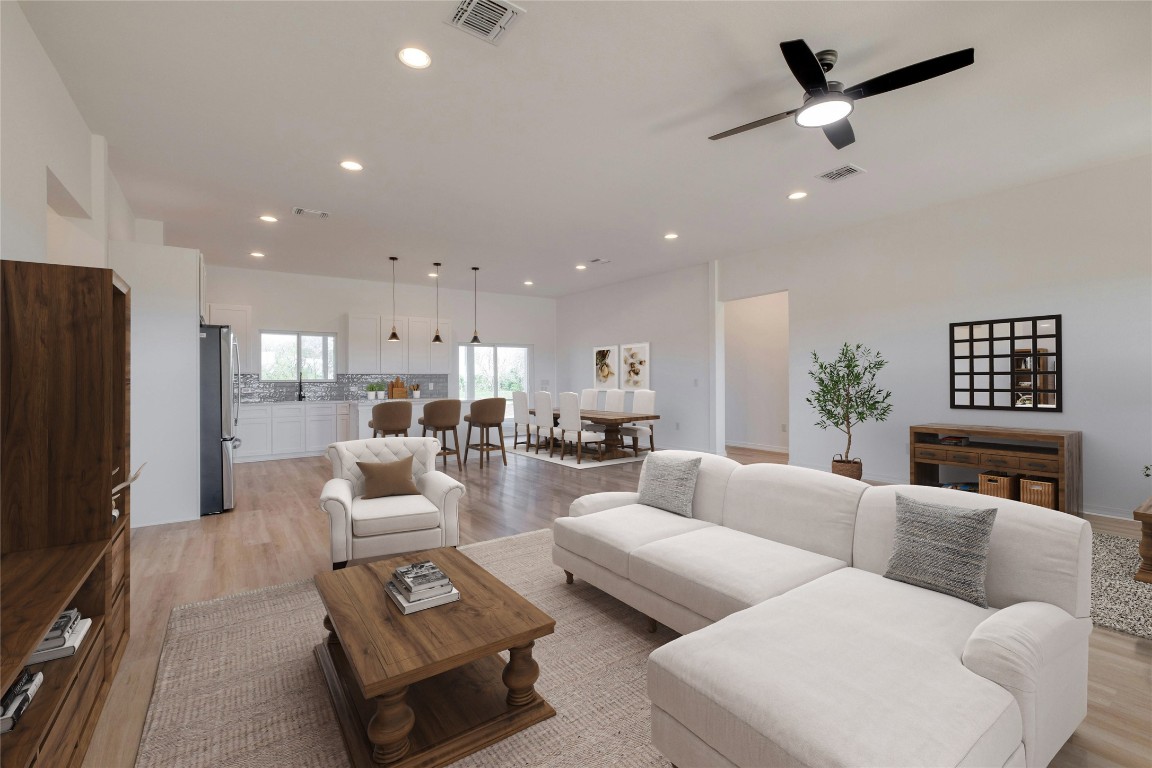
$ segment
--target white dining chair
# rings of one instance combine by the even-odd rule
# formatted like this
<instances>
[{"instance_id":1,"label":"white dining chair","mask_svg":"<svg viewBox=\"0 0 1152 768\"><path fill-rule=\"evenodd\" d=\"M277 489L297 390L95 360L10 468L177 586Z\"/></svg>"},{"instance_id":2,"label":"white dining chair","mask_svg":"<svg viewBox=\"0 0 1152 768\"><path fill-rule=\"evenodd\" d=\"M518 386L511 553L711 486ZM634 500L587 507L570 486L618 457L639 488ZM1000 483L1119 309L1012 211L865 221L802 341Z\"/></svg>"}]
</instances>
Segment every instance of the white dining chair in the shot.
<instances>
[{"instance_id":1,"label":"white dining chair","mask_svg":"<svg viewBox=\"0 0 1152 768\"><path fill-rule=\"evenodd\" d=\"M622 440L628 437L632 437L632 449L635 455L640 451L638 447L640 437L647 436L650 444L649 451L654 451L654 421L642 421L620 427ZM634 391L631 412L641 414L655 414L655 394L653 390L646 389Z\"/></svg>"},{"instance_id":2,"label":"white dining chair","mask_svg":"<svg viewBox=\"0 0 1152 768\"><path fill-rule=\"evenodd\" d=\"M525 426L525 440L526 450L528 449L530 442L532 422L532 418L529 412L529 405L527 392L512 392L513 405L514 427L514 434L513 451L518 444L518 430L520 426Z\"/></svg>"},{"instance_id":3,"label":"white dining chair","mask_svg":"<svg viewBox=\"0 0 1152 768\"><path fill-rule=\"evenodd\" d=\"M605 391L605 404L603 410L609 412L625 412L625 391L620 389L610 389ZM585 427L590 430L600 432L605 432L607 428L603 425L593 424Z\"/></svg>"},{"instance_id":4,"label":"white dining chair","mask_svg":"<svg viewBox=\"0 0 1152 768\"><path fill-rule=\"evenodd\" d=\"M581 425L579 396L574 392L564 392L559 395L559 404L560 414L559 421L560 433L561 461L563 461L567 446L567 441L572 440L575 445L575 452L578 465L582 460L582 450L584 445L590 443L602 444L605 439L604 433L588 430L582 430ZM603 452L601 449L598 453L598 460L603 460Z\"/></svg>"},{"instance_id":5,"label":"white dining chair","mask_svg":"<svg viewBox=\"0 0 1152 768\"><path fill-rule=\"evenodd\" d=\"M535 396L535 412L532 423L536 430L536 453L539 453L541 446L541 430L547 429L549 447L551 456L551 446L554 435L554 418L551 393L547 391L538 391Z\"/></svg>"},{"instance_id":6,"label":"white dining chair","mask_svg":"<svg viewBox=\"0 0 1152 768\"><path fill-rule=\"evenodd\" d=\"M580 394L580 407L581 411L588 410L596 410L598 406L598 402L599 390L591 388L587 389L583 389ZM595 425L591 422L587 421L582 421L582 428L586 430L593 429Z\"/></svg>"}]
</instances>

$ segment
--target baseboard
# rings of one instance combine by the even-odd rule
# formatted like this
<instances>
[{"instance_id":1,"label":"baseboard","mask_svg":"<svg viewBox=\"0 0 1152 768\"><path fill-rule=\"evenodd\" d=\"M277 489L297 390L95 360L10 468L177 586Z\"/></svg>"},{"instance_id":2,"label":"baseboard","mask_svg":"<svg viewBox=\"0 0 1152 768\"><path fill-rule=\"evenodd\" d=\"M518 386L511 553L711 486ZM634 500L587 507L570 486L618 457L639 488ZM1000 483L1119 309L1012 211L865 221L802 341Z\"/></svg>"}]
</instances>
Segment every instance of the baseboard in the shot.
<instances>
[{"instance_id":1,"label":"baseboard","mask_svg":"<svg viewBox=\"0 0 1152 768\"><path fill-rule=\"evenodd\" d=\"M726 441L726 446L771 452L784 453L788 452L788 446L773 445L757 443L730 441Z\"/></svg>"}]
</instances>

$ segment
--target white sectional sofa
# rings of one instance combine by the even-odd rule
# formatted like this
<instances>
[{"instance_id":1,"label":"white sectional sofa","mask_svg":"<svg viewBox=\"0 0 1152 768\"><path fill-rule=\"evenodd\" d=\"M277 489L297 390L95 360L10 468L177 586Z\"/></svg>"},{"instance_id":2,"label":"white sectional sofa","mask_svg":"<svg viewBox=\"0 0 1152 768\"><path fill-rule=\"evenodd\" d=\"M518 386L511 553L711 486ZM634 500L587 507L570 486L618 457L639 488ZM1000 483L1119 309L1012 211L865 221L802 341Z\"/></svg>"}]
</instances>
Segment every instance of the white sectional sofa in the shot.
<instances>
[{"instance_id":1,"label":"white sectional sofa","mask_svg":"<svg viewBox=\"0 0 1152 768\"><path fill-rule=\"evenodd\" d=\"M599 493L579 498L555 525L554 563L684 635L653 652L647 665L655 746L677 766L1045 766L1086 714L1091 552L1091 527L1079 518L1017 502L922 486L872 486L828 473L782 465L742 465L712 454L666 451L664 455L701 459L690 519L638 503L637 493ZM989 608L884 577L893 547L897 493L922 501L968 508L996 507L985 581Z\"/></svg>"}]
</instances>

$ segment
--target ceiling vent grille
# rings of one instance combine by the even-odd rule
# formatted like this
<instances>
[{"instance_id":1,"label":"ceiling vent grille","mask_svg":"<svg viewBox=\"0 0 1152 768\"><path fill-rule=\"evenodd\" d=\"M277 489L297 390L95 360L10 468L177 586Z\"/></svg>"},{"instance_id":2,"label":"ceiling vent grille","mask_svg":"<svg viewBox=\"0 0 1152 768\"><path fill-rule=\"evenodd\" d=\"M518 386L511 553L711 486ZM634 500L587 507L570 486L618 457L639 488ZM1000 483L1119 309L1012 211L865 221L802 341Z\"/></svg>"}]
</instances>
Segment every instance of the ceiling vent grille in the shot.
<instances>
[{"instance_id":1,"label":"ceiling vent grille","mask_svg":"<svg viewBox=\"0 0 1152 768\"><path fill-rule=\"evenodd\" d=\"M828 182L832 183L840 181L846 178L864 173L864 169L848 164L821 174L817 177L823 179Z\"/></svg>"},{"instance_id":2,"label":"ceiling vent grille","mask_svg":"<svg viewBox=\"0 0 1152 768\"><path fill-rule=\"evenodd\" d=\"M461 0L452 17L447 23L494 45L498 43L512 22L518 15L523 14L524 10L510 3L496 0Z\"/></svg>"},{"instance_id":3,"label":"ceiling vent grille","mask_svg":"<svg viewBox=\"0 0 1152 768\"><path fill-rule=\"evenodd\" d=\"M308 209L300 207L297 207L292 210L295 215L306 216L314 216L323 219L327 219L330 214L324 211L313 209Z\"/></svg>"}]
</instances>

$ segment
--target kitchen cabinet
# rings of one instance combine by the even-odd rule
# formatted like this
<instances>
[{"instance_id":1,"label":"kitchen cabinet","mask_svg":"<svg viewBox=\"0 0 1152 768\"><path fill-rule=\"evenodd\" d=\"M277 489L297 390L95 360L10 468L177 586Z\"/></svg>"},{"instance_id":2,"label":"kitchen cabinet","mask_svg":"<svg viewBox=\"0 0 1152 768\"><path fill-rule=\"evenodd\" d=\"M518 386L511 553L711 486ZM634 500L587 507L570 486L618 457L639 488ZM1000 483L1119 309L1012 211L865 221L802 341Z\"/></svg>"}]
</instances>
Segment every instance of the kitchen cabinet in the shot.
<instances>
[{"instance_id":1,"label":"kitchen cabinet","mask_svg":"<svg viewBox=\"0 0 1152 768\"><path fill-rule=\"evenodd\" d=\"M403 374L408 372L408 317L395 317L395 327L400 341L387 341L393 327L393 317L384 315L381 319L380 368L377 373Z\"/></svg>"},{"instance_id":2,"label":"kitchen cabinet","mask_svg":"<svg viewBox=\"0 0 1152 768\"><path fill-rule=\"evenodd\" d=\"M337 404L336 433L337 431L336 441L346 441L353 438L351 431L352 420L350 413L352 406L347 402Z\"/></svg>"},{"instance_id":3,"label":"kitchen cabinet","mask_svg":"<svg viewBox=\"0 0 1152 768\"><path fill-rule=\"evenodd\" d=\"M271 455L272 449L271 416L271 405L263 404L241 404L236 427L236 435L240 440L240 446L236 449L234 459L239 460L248 460L252 457Z\"/></svg>"},{"instance_id":4,"label":"kitchen cabinet","mask_svg":"<svg viewBox=\"0 0 1152 768\"><path fill-rule=\"evenodd\" d=\"M323 454L330 443L356 438L355 421L358 414L356 406L347 402L321 401L288 402L274 403L245 403L241 405L237 429L241 444L234 455L238 462L261 461Z\"/></svg>"},{"instance_id":5,"label":"kitchen cabinet","mask_svg":"<svg viewBox=\"0 0 1152 768\"><path fill-rule=\"evenodd\" d=\"M408 361L407 374L425 374L431 372L431 342L433 330L432 325L434 321L429 318L408 317L407 326L407 345Z\"/></svg>"},{"instance_id":6,"label":"kitchen cabinet","mask_svg":"<svg viewBox=\"0 0 1152 768\"><path fill-rule=\"evenodd\" d=\"M452 323L441 318L438 325L444 344L432 344L431 340L437 328L436 318L398 316L394 323L401 341L387 341L393 326L392 316L366 313L349 313L348 318L348 373L371 374L426 374L431 373L452 374L454 361L454 346L452 342Z\"/></svg>"},{"instance_id":7,"label":"kitchen cabinet","mask_svg":"<svg viewBox=\"0 0 1152 768\"><path fill-rule=\"evenodd\" d=\"M381 373L380 362L380 346L382 338L380 331L381 316L377 314L348 314L348 327L347 340L348 348L347 373Z\"/></svg>"},{"instance_id":8,"label":"kitchen cabinet","mask_svg":"<svg viewBox=\"0 0 1152 768\"><path fill-rule=\"evenodd\" d=\"M275 405L272 412L272 454L303 453L306 449L305 422L305 407L303 403L281 403Z\"/></svg>"},{"instance_id":9,"label":"kitchen cabinet","mask_svg":"<svg viewBox=\"0 0 1152 768\"><path fill-rule=\"evenodd\" d=\"M337 440L337 407L335 403L316 403L310 402L305 404L305 440L307 452L325 451L328 445Z\"/></svg>"},{"instance_id":10,"label":"kitchen cabinet","mask_svg":"<svg viewBox=\"0 0 1152 768\"><path fill-rule=\"evenodd\" d=\"M231 327L237 341L239 355L240 371L244 373L252 373L256 371L251 356L250 344L251 336L251 322L252 308L248 306L210 303L208 307L208 324L215 325L226 325Z\"/></svg>"},{"instance_id":11,"label":"kitchen cabinet","mask_svg":"<svg viewBox=\"0 0 1152 768\"><path fill-rule=\"evenodd\" d=\"M438 374L452 374L456 349L453 342L451 321L440 319L438 326L443 343L431 345L429 373ZM433 320L433 332L435 332L437 321Z\"/></svg>"}]
</instances>

